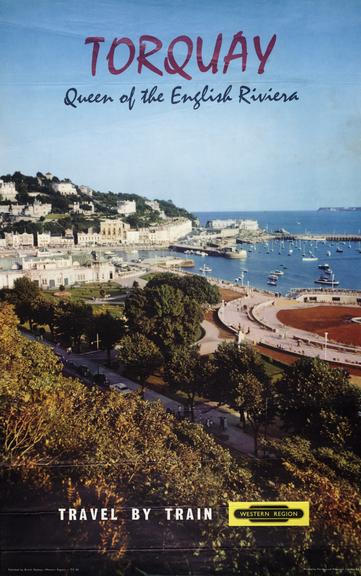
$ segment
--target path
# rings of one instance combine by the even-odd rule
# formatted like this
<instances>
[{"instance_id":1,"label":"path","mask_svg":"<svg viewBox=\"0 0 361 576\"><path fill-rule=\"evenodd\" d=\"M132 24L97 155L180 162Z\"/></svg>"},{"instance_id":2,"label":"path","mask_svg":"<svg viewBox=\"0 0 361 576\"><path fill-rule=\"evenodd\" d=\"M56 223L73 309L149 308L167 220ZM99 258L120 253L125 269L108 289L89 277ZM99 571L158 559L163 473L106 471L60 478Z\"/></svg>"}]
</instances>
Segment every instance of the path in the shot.
<instances>
[{"instance_id":1,"label":"path","mask_svg":"<svg viewBox=\"0 0 361 576\"><path fill-rule=\"evenodd\" d=\"M227 428L226 432L228 439L222 440L222 444L253 457L253 450L254 444L252 436L244 432L238 427L239 421L238 415L226 407L222 408L217 407L213 402L197 404L195 412L195 421L205 425L208 418L210 427L206 430L216 435L221 432L220 419L225 417L227 421ZM81 354L67 354L62 350L65 360L78 366L85 365L94 373L98 372L105 374L110 384L121 383L127 386L130 390L135 391L141 387L135 382L100 364L94 358L93 354L89 353ZM146 388L144 398L148 401L159 401L166 409L168 408L176 414L183 408L180 403L157 392ZM61 349L52 343L44 340L43 343L49 346L58 353ZM28 333L22 332L29 339L35 340L34 336Z\"/></svg>"},{"instance_id":2,"label":"path","mask_svg":"<svg viewBox=\"0 0 361 576\"><path fill-rule=\"evenodd\" d=\"M304 331L281 324L277 317L277 312L283 307L295 306L299 304L289 300L274 298L256 291L250 291L248 296L223 304L219 310L218 314L221 321L236 333L240 330L242 338L255 344L263 344L276 350L280 350L301 356L317 357L338 363L356 367L361 367L360 349L354 349L345 345L327 342L327 346L323 337L313 333Z\"/></svg>"},{"instance_id":3,"label":"path","mask_svg":"<svg viewBox=\"0 0 361 576\"><path fill-rule=\"evenodd\" d=\"M204 320L201 325L205 333L202 339L196 343L200 346L200 354L205 355L211 354L215 352L221 342L225 341L229 341L229 338L225 338L219 335L219 329L216 324L208 320Z\"/></svg>"}]
</instances>

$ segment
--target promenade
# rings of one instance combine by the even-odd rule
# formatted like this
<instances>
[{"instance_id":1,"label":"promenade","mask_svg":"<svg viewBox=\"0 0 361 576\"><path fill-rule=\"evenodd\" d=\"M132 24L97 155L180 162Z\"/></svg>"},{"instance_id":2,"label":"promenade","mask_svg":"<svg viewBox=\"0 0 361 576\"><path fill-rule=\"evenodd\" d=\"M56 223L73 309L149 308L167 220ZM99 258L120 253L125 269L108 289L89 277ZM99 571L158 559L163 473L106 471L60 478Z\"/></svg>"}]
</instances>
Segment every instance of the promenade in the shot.
<instances>
[{"instance_id":1,"label":"promenade","mask_svg":"<svg viewBox=\"0 0 361 576\"><path fill-rule=\"evenodd\" d=\"M284 325L277 319L277 313L282 309L296 307L302 307L306 305L290 299L273 297L250 289L248 295L227 303L223 302L218 312L218 317L223 324L237 334L240 341L248 341L254 344L261 344L270 348L301 356L318 357L325 360L350 366L361 367L361 349L339 343L328 341L323 337L316 334Z\"/></svg>"}]
</instances>

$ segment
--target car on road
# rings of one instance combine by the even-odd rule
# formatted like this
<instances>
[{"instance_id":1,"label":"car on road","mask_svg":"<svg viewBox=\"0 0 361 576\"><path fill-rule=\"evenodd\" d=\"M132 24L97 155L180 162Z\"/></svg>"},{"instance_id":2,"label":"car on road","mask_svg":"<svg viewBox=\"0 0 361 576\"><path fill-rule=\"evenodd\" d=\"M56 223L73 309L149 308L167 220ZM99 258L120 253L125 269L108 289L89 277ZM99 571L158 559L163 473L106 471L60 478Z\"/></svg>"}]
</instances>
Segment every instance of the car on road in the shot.
<instances>
[{"instance_id":1,"label":"car on road","mask_svg":"<svg viewBox=\"0 0 361 576\"><path fill-rule=\"evenodd\" d=\"M109 385L109 387L111 390L119 392L124 394L129 392L131 391L125 384L121 383L113 383Z\"/></svg>"}]
</instances>

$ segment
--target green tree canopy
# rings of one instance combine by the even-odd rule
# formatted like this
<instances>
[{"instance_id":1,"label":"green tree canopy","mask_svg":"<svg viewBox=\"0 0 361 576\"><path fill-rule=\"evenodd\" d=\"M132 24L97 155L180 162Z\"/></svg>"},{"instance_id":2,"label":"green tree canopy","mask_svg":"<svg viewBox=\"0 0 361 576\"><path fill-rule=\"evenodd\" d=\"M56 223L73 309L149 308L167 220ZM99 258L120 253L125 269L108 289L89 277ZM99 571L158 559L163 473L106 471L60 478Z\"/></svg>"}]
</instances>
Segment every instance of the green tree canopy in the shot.
<instances>
[{"instance_id":1,"label":"green tree canopy","mask_svg":"<svg viewBox=\"0 0 361 576\"><path fill-rule=\"evenodd\" d=\"M172 356L168 361L165 368L165 377L171 388L184 392L187 397L191 413L191 417L194 422L194 409L195 397L202 394L206 386L209 370L209 363L207 358L200 356L198 347L180 347L176 348Z\"/></svg>"},{"instance_id":2,"label":"green tree canopy","mask_svg":"<svg viewBox=\"0 0 361 576\"><path fill-rule=\"evenodd\" d=\"M123 337L120 341L117 350L119 360L123 363L130 377L140 383L143 390L147 378L162 364L162 356L159 349L154 342L148 339L145 335L138 333Z\"/></svg>"},{"instance_id":3,"label":"green tree canopy","mask_svg":"<svg viewBox=\"0 0 361 576\"><path fill-rule=\"evenodd\" d=\"M92 321L92 310L91 306L82 303L68 302L61 302L56 309L55 326L56 334L60 341L67 345L72 347L75 351L79 352L82 338L89 332L89 327Z\"/></svg>"},{"instance_id":4,"label":"green tree canopy","mask_svg":"<svg viewBox=\"0 0 361 576\"><path fill-rule=\"evenodd\" d=\"M350 409L350 399L355 398L354 393L359 398L357 393L349 383L349 374L344 370L335 368L320 359L308 358L302 358L287 369L284 376L278 383L279 405L280 414L287 429L291 429L298 433L309 435L315 439L323 438L326 442L342 444L351 437L350 418L357 419L357 414L354 407Z\"/></svg>"},{"instance_id":5,"label":"green tree canopy","mask_svg":"<svg viewBox=\"0 0 361 576\"><path fill-rule=\"evenodd\" d=\"M193 275L180 276L176 274L166 272L154 275L148 282L147 287L152 288L166 284L173 287L181 290L188 297L195 300L200 304L208 303L209 304L217 304L220 300L220 295L218 287L209 283L209 281L204 277Z\"/></svg>"},{"instance_id":6,"label":"green tree canopy","mask_svg":"<svg viewBox=\"0 0 361 576\"><path fill-rule=\"evenodd\" d=\"M143 290L137 287L133 288L130 295L125 304L125 313L129 330L141 333L155 342L164 356L169 356L174 348L178 346L189 345L195 341L200 335L200 323L203 317L202 309L196 301L184 295L181 290L165 284L154 287L147 287Z\"/></svg>"}]
</instances>

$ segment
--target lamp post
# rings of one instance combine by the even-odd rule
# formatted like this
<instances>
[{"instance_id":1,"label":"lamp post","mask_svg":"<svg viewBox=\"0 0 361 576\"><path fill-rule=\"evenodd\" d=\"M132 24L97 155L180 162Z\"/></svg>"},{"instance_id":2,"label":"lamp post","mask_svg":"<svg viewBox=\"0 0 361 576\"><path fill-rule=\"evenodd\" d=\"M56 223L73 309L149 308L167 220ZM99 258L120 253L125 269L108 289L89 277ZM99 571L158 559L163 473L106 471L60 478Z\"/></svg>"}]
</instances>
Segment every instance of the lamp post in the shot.
<instances>
[{"instance_id":1,"label":"lamp post","mask_svg":"<svg viewBox=\"0 0 361 576\"><path fill-rule=\"evenodd\" d=\"M328 332L325 332L324 335L324 360L327 360L327 348L328 336Z\"/></svg>"}]
</instances>

